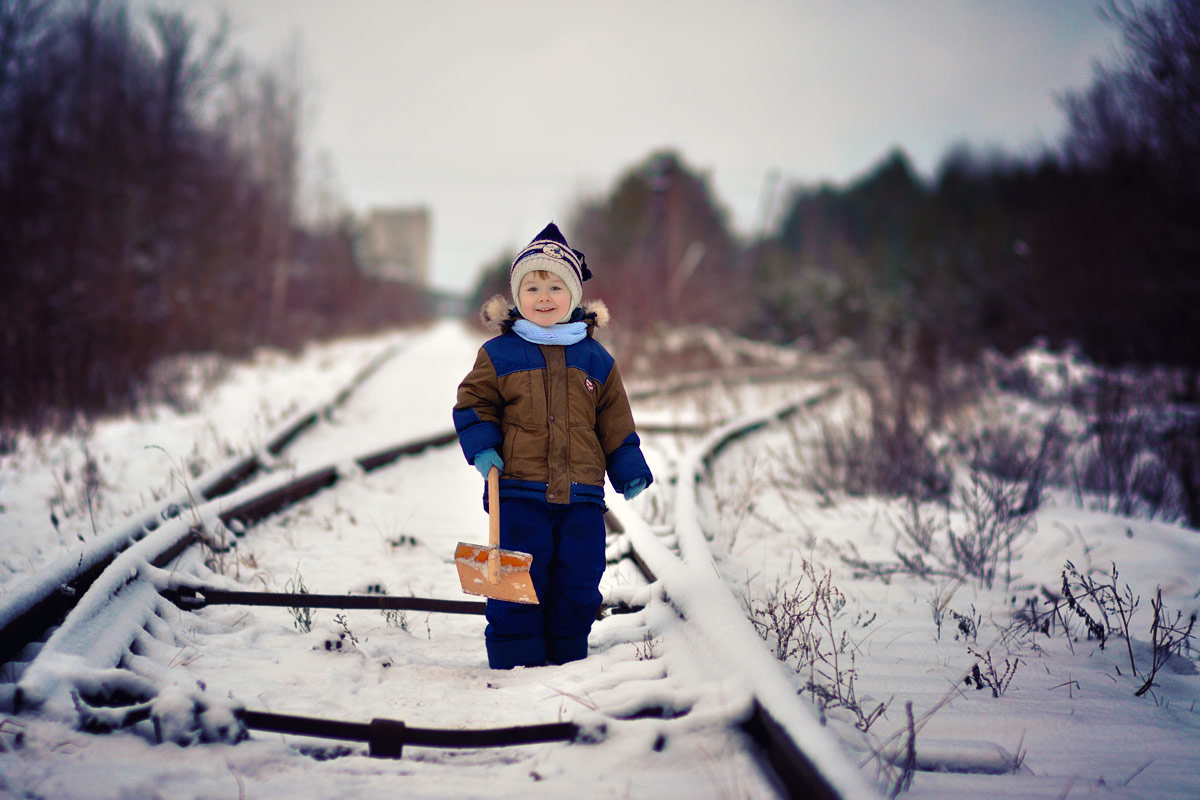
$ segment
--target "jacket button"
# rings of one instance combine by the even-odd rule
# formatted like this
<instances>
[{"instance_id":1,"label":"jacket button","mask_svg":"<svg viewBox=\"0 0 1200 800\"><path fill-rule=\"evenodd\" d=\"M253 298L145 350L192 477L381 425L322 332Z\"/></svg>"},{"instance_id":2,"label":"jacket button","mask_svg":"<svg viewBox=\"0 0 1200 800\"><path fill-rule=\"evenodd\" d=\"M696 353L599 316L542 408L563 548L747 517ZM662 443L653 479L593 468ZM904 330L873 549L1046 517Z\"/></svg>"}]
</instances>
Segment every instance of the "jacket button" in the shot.
<instances>
[{"instance_id":1,"label":"jacket button","mask_svg":"<svg viewBox=\"0 0 1200 800\"><path fill-rule=\"evenodd\" d=\"M549 415L548 419L550 422L554 422L555 420L555 416L553 415Z\"/></svg>"},{"instance_id":2,"label":"jacket button","mask_svg":"<svg viewBox=\"0 0 1200 800\"><path fill-rule=\"evenodd\" d=\"M555 497L554 493L548 493L547 496L548 499L553 500Z\"/></svg>"}]
</instances>

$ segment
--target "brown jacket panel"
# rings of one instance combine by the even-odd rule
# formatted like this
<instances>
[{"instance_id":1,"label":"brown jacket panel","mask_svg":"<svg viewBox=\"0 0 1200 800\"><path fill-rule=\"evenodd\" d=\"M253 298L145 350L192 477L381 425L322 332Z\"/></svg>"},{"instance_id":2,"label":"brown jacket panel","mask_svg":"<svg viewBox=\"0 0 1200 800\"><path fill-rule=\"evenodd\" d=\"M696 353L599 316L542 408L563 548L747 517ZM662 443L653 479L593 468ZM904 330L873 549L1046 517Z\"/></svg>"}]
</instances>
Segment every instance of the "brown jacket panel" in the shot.
<instances>
[{"instance_id":1,"label":"brown jacket panel","mask_svg":"<svg viewBox=\"0 0 1200 800\"><path fill-rule=\"evenodd\" d=\"M486 351L481 347L473 369L460 384L455 409L472 408L482 420L498 423L504 441L500 454L504 464L502 478L545 483L548 502L569 502L571 483L604 486L607 455L620 446L635 431L632 413L615 363L604 381L598 381L580 369L567 367L563 346L540 346L546 367L514 371L497 378L495 369Z\"/></svg>"}]
</instances>

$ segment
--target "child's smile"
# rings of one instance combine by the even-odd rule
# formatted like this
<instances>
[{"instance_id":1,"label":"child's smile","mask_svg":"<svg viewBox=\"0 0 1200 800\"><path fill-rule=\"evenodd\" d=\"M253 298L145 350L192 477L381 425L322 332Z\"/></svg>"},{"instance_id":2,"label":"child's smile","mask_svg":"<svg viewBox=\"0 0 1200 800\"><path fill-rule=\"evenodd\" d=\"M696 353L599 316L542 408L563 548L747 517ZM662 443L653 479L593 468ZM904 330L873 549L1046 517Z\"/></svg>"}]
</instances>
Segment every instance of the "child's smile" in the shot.
<instances>
[{"instance_id":1,"label":"child's smile","mask_svg":"<svg viewBox=\"0 0 1200 800\"><path fill-rule=\"evenodd\" d=\"M569 291L565 283L556 275L548 274L541 278L537 273L531 272L523 278L520 285L518 302L520 312L525 319L544 327L548 327L565 320L571 312Z\"/></svg>"}]
</instances>

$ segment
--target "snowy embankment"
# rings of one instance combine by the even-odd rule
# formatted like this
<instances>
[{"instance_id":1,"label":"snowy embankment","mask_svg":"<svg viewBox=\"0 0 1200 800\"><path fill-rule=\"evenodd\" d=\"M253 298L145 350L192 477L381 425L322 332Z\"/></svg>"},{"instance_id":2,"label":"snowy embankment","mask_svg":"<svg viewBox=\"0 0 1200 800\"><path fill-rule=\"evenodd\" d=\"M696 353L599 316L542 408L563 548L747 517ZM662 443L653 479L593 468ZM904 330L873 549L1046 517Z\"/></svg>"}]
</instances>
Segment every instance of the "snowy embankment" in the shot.
<instances>
[{"instance_id":1,"label":"snowy embankment","mask_svg":"<svg viewBox=\"0 0 1200 800\"><path fill-rule=\"evenodd\" d=\"M1004 484L965 474L956 475L949 508L933 502L916 508L900 501L815 491L804 487L805 464L814 454L796 443L818 434L823 420L860 418L863 412L846 396L842 409L826 408L820 420L799 415L788 425L765 430L752 441L733 442L716 462L700 508L721 573L765 619L768 601L811 599L830 587L831 621L824 640L805 642L819 656L796 674L801 685L815 674L817 690L801 689L824 706L828 724L864 770L896 787L910 735L915 742L912 780L906 791L910 797L1058 798L1097 792L1116 797L1194 798L1200 795L1200 683L1194 637L1161 654L1161 665L1147 694L1137 695L1154 665L1155 614L1151 604L1161 588L1164 621L1185 630L1200 608L1200 533L1177 525L1104 511L1105 498L1062 488L1048 488L1035 512L1019 519L1010 562L1001 556L994 578L985 580L954 563L950 533L962 537L1002 517L980 513ZM1104 594L1110 625L1118 627L1121 612L1129 617L1129 639L1110 633L1103 647L1062 597L1069 562L1094 585L1111 584L1115 591ZM978 417L991 425L1016 424L1026 415L1045 420L1063 407L1054 391L1055 403L1039 411L1023 399L1001 393L987 401ZM1071 579L1082 608L1101 619L1097 604ZM1056 367L1051 374L1071 381L1071 372ZM915 544L923 532L930 537L925 551ZM1086 444L1087 426L1078 426L1077 440ZM913 726L905 711L912 702Z\"/></svg>"}]
</instances>

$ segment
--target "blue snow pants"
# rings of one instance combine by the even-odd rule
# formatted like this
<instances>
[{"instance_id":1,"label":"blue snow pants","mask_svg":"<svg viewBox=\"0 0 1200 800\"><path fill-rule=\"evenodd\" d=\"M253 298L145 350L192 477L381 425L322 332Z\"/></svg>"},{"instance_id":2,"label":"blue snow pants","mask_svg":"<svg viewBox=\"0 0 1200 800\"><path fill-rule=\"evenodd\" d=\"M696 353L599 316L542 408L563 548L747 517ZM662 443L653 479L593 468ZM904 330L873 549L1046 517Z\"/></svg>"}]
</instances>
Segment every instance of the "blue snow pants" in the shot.
<instances>
[{"instance_id":1,"label":"blue snow pants","mask_svg":"<svg viewBox=\"0 0 1200 800\"><path fill-rule=\"evenodd\" d=\"M500 547L532 554L531 577L540 602L536 605L487 599L485 640L490 668L495 669L565 663L587 657L587 638L603 597L598 588L605 566L605 531L602 506L593 503L553 504L530 498L509 498L500 500Z\"/></svg>"}]
</instances>

